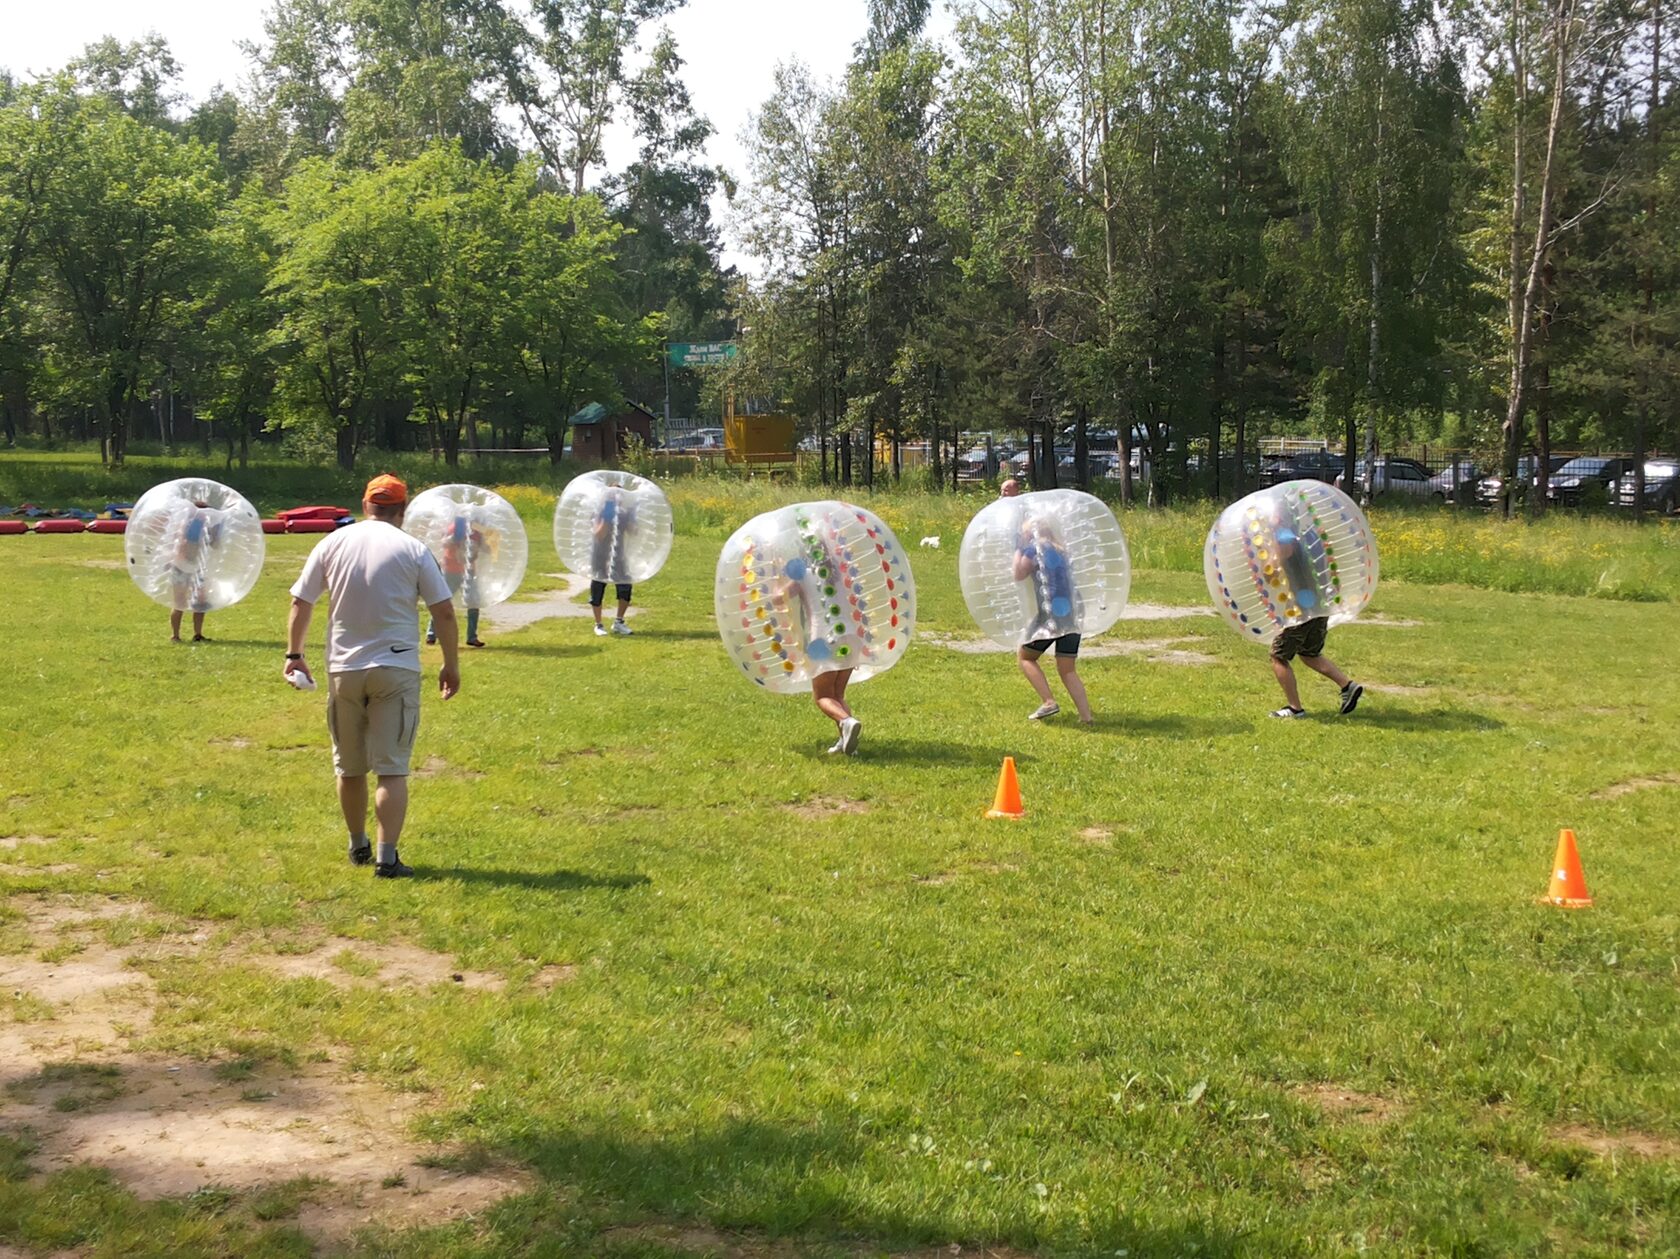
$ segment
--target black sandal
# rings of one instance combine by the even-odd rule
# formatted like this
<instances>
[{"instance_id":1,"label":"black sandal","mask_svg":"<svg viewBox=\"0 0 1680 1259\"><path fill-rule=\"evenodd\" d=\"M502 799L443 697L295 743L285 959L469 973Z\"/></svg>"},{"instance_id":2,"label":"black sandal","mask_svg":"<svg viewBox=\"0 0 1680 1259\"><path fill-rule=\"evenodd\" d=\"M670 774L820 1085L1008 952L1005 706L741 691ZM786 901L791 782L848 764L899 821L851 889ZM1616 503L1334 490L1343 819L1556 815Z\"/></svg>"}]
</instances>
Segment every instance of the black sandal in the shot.
<instances>
[{"instance_id":1,"label":"black sandal","mask_svg":"<svg viewBox=\"0 0 1680 1259\"><path fill-rule=\"evenodd\" d=\"M194 635L191 641L195 643L206 642L204 643L212 642L213 640L203 635Z\"/></svg>"}]
</instances>

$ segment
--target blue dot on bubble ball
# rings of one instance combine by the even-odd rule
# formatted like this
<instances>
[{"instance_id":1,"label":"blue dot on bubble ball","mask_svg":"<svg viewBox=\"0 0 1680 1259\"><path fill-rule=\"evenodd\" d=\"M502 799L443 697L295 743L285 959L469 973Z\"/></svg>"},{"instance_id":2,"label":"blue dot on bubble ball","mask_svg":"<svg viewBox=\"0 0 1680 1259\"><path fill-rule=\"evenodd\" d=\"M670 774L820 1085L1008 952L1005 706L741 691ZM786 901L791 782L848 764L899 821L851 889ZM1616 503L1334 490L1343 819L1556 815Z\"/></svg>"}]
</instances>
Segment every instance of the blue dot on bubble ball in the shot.
<instances>
[{"instance_id":1,"label":"blue dot on bubble ball","mask_svg":"<svg viewBox=\"0 0 1680 1259\"><path fill-rule=\"evenodd\" d=\"M1065 597L1059 596L1052 600L1051 607L1051 611L1053 615L1060 617L1068 615L1071 610L1071 605L1069 600Z\"/></svg>"},{"instance_id":2,"label":"blue dot on bubble ball","mask_svg":"<svg viewBox=\"0 0 1680 1259\"><path fill-rule=\"evenodd\" d=\"M1281 528L1276 531L1276 539L1279 544L1288 544L1296 541L1296 535L1293 530L1286 528Z\"/></svg>"},{"instance_id":3,"label":"blue dot on bubble ball","mask_svg":"<svg viewBox=\"0 0 1680 1259\"><path fill-rule=\"evenodd\" d=\"M806 645L806 656L813 661L820 661L827 660L830 656L830 648L827 642L820 640L815 640Z\"/></svg>"},{"instance_id":4,"label":"blue dot on bubble ball","mask_svg":"<svg viewBox=\"0 0 1680 1259\"><path fill-rule=\"evenodd\" d=\"M1309 589L1301 589L1296 592L1297 603L1304 608L1312 608L1318 603L1316 592Z\"/></svg>"},{"instance_id":5,"label":"blue dot on bubble ball","mask_svg":"<svg viewBox=\"0 0 1680 1259\"><path fill-rule=\"evenodd\" d=\"M805 561L799 557L795 557L788 560L786 567L786 574L791 580L800 581L804 579L807 570Z\"/></svg>"}]
</instances>

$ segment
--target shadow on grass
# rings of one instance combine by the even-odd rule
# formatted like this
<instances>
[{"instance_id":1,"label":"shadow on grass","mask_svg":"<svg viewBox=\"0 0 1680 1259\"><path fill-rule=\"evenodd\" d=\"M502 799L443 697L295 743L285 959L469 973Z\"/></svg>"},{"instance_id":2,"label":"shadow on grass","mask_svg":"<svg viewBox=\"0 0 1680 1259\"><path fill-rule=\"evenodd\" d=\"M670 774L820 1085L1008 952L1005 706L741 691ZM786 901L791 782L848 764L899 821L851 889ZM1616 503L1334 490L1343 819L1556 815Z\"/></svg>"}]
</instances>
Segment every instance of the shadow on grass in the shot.
<instances>
[{"instance_id":1,"label":"shadow on grass","mask_svg":"<svg viewBox=\"0 0 1680 1259\"><path fill-rule=\"evenodd\" d=\"M487 640L486 647L479 649L461 647L462 659L487 659L498 655L507 654L553 657L574 657L592 654L591 648L587 644L577 643L538 644L533 643L505 642L498 640Z\"/></svg>"},{"instance_id":2,"label":"shadow on grass","mask_svg":"<svg viewBox=\"0 0 1680 1259\"><path fill-rule=\"evenodd\" d=\"M1505 729L1505 722L1483 713L1460 709L1440 708L1424 710L1392 709L1379 706L1372 708L1362 706L1345 719L1351 723L1395 730L1420 732L1465 731L1486 732ZM1332 715L1331 720L1342 720Z\"/></svg>"},{"instance_id":3,"label":"shadow on grass","mask_svg":"<svg viewBox=\"0 0 1680 1259\"><path fill-rule=\"evenodd\" d=\"M615 1131L530 1125L529 1134L494 1151L530 1166L545 1180L565 1187L552 1210L572 1213L577 1195L604 1207L587 1253L770 1255L888 1254L939 1247L939 1253L987 1254L994 1245L1019 1255L1049 1242L1033 1234L1032 1209L1000 1222L939 1202L933 1193L922 1206L911 1193L881 1192L873 1202L859 1202L853 1186L863 1180L889 1192L897 1170L878 1166L870 1176L853 1172L870 1157L871 1145L858 1141L855 1116L819 1116L798 1128L746 1117L695 1133L638 1137ZM1206 1259L1252 1252L1255 1239L1196 1222L1143 1229L1107 1219L1097 1224L1082 1254L1193 1255ZM517 1212L500 1219L491 1214L482 1222L492 1234L507 1229L506 1241L524 1241L543 1224Z\"/></svg>"},{"instance_id":4,"label":"shadow on grass","mask_svg":"<svg viewBox=\"0 0 1680 1259\"><path fill-rule=\"evenodd\" d=\"M1242 717L1223 718L1165 713L1149 715L1122 712L1114 714L1096 714L1094 733L1127 737L1188 739L1208 739L1250 732L1254 726L1253 721Z\"/></svg>"},{"instance_id":5,"label":"shadow on grass","mask_svg":"<svg viewBox=\"0 0 1680 1259\"><path fill-rule=\"evenodd\" d=\"M1019 766L1032 762L1033 756L1013 747L987 747L968 744L954 738L946 741L886 737L871 738L866 724L857 755L858 760L865 761L927 765L987 765L996 768L1005 756L1013 756ZM825 748L812 746L802 752L806 759L831 760Z\"/></svg>"},{"instance_id":6,"label":"shadow on grass","mask_svg":"<svg viewBox=\"0 0 1680 1259\"><path fill-rule=\"evenodd\" d=\"M659 629L651 628L635 629L634 636L662 641L685 640L718 642L721 649L721 643L716 629L702 630L678 629Z\"/></svg>"},{"instance_id":7,"label":"shadow on grass","mask_svg":"<svg viewBox=\"0 0 1680 1259\"><path fill-rule=\"evenodd\" d=\"M651 884L651 879L645 874L618 874L598 875L576 870L526 871L455 866L450 868L416 866L416 877L423 879L452 879L468 885L480 884L548 891L625 890Z\"/></svg>"}]
</instances>

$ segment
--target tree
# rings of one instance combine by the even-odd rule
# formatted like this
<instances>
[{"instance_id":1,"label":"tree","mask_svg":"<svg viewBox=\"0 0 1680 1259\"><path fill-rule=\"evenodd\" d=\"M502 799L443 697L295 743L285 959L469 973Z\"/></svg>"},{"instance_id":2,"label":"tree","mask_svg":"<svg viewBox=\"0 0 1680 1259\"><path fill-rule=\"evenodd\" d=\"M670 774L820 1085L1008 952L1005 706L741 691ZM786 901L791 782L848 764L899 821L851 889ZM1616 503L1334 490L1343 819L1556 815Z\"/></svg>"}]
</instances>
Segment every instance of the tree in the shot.
<instances>
[{"instance_id":1,"label":"tree","mask_svg":"<svg viewBox=\"0 0 1680 1259\"><path fill-rule=\"evenodd\" d=\"M270 335L279 314L274 297L267 291L275 257L266 201L254 185L225 206L210 239L205 298L196 327L186 338L186 385L196 401L199 416L217 426L227 444L230 469L237 454L240 468L246 466L251 436L259 421L268 415L277 375Z\"/></svg>"},{"instance_id":2,"label":"tree","mask_svg":"<svg viewBox=\"0 0 1680 1259\"><path fill-rule=\"evenodd\" d=\"M160 367L155 353L172 330L188 318L203 279L210 235L222 193L212 155L195 143L181 141L96 99L58 108L59 124L66 129L41 205L35 239L52 278L40 306L42 337L61 397L93 408L100 418L103 455L120 464L126 451L128 411Z\"/></svg>"}]
</instances>

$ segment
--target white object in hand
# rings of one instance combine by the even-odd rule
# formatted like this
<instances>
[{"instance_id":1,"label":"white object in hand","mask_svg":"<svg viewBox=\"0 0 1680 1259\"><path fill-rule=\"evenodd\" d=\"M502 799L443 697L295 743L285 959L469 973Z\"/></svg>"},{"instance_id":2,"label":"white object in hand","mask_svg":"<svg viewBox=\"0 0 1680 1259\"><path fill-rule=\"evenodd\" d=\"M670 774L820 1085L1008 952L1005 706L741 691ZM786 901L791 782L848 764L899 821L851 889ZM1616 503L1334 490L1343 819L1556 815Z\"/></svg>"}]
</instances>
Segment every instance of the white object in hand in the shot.
<instances>
[{"instance_id":1,"label":"white object in hand","mask_svg":"<svg viewBox=\"0 0 1680 1259\"><path fill-rule=\"evenodd\" d=\"M286 681L297 690L304 691L313 691L317 689L317 685L313 678L303 670L287 671L283 670L283 675Z\"/></svg>"}]
</instances>

